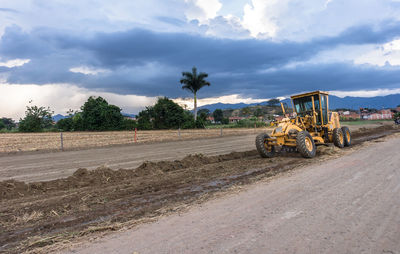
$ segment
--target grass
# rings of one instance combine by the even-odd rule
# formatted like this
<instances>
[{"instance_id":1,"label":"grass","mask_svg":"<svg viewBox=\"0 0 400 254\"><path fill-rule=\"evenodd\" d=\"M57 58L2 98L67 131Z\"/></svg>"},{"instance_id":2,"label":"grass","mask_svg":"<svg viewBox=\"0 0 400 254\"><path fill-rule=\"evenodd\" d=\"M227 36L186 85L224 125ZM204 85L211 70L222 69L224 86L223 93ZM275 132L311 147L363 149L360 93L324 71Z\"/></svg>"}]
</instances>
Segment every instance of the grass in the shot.
<instances>
[{"instance_id":1,"label":"grass","mask_svg":"<svg viewBox=\"0 0 400 254\"><path fill-rule=\"evenodd\" d=\"M207 124L206 129L213 129L228 128L238 128L238 125L235 123L231 123L233 124L220 124L208 125Z\"/></svg>"},{"instance_id":2,"label":"grass","mask_svg":"<svg viewBox=\"0 0 400 254\"><path fill-rule=\"evenodd\" d=\"M389 122L394 120L356 120L354 121L340 121L341 123L341 125L362 125L371 124L375 124L383 122Z\"/></svg>"}]
</instances>

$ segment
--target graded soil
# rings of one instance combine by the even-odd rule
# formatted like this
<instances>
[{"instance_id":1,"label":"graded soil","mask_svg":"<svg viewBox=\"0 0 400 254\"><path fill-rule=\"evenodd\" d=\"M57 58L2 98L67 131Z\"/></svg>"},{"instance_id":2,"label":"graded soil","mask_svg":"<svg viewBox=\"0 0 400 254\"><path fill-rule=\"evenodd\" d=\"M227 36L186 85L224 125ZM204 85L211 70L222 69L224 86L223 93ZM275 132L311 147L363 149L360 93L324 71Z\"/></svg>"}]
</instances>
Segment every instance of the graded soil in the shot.
<instances>
[{"instance_id":1,"label":"graded soil","mask_svg":"<svg viewBox=\"0 0 400 254\"><path fill-rule=\"evenodd\" d=\"M124 225L170 212L180 205L192 203L209 195L234 186L246 184L306 165L339 156L360 146L363 142L385 136L400 131L398 127L386 125L373 129L361 129L357 132L353 132L353 146L346 149L339 149L332 146L318 148L317 158L304 160L298 153L282 153L272 158L262 160L255 150L240 152L233 152L225 155L207 156L200 154L189 155L180 160L151 162L147 161L135 169L123 169L115 170L105 167L100 167L94 170L78 169L69 177L49 181L27 182L8 180L0 182L0 252L6 253L38 252L54 244L79 238L94 232L118 230Z\"/></svg>"}]
</instances>

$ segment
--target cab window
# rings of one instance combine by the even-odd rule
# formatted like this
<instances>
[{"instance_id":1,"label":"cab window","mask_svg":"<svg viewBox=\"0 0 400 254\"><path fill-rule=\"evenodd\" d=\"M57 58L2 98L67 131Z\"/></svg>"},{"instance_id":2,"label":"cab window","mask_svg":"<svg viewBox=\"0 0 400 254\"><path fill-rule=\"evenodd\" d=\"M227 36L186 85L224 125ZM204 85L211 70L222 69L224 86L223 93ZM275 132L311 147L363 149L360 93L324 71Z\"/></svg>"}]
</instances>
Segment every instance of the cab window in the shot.
<instances>
[{"instance_id":1,"label":"cab window","mask_svg":"<svg viewBox=\"0 0 400 254\"><path fill-rule=\"evenodd\" d=\"M312 101L311 96L307 96L309 97L305 97L294 99L293 102L296 112L299 116L303 117L306 115L312 115L313 110L312 105ZM317 124L321 124L320 108L319 95L313 95L314 99L314 102L315 110L317 113Z\"/></svg>"}]
</instances>

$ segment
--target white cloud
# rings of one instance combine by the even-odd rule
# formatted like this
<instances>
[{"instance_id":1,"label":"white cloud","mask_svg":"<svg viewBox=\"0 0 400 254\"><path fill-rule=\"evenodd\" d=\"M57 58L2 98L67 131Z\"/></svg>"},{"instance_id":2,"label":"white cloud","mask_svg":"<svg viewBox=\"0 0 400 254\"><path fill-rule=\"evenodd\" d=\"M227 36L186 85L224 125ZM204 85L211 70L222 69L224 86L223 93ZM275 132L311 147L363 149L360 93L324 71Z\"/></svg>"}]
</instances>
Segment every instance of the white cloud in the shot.
<instances>
[{"instance_id":1,"label":"white cloud","mask_svg":"<svg viewBox=\"0 0 400 254\"><path fill-rule=\"evenodd\" d=\"M0 67L6 67L10 68L22 66L25 64L30 62L30 59L12 59L14 60L9 60L4 62L0 62Z\"/></svg>"},{"instance_id":2,"label":"white cloud","mask_svg":"<svg viewBox=\"0 0 400 254\"><path fill-rule=\"evenodd\" d=\"M222 5L219 1L220 0L185 0L185 1L188 5L187 9L185 11L186 18L189 20L197 20L201 23L207 23L208 20L216 17L219 10L221 9Z\"/></svg>"},{"instance_id":3,"label":"white cloud","mask_svg":"<svg viewBox=\"0 0 400 254\"><path fill-rule=\"evenodd\" d=\"M242 25L251 32L252 36L256 37L261 34L270 37L275 36L278 28L276 24L272 20L274 17L276 8L272 8L278 4L279 0L271 0L267 1L261 0L252 0L252 4L246 4L244 7L244 12Z\"/></svg>"},{"instance_id":4,"label":"white cloud","mask_svg":"<svg viewBox=\"0 0 400 254\"><path fill-rule=\"evenodd\" d=\"M262 99L244 98L237 94L231 94L233 95L229 95L218 97L214 97L199 99L197 101L198 107L205 105L217 103L233 104L240 103L247 103L245 104L254 103L260 103L269 100L269 98ZM175 102L188 109L193 109L194 105L193 104L193 99L191 98L178 98L173 100L175 101Z\"/></svg>"},{"instance_id":5,"label":"white cloud","mask_svg":"<svg viewBox=\"0 0 400 254\"><path fill-rule=\"evenodd\" d=\"M32 100L34 105L50 107L55 113L65 114L69 109L78 110L88 98L90 96L101 96L106 99L109 103L119 106L123 112L132 113L136 113L143 109L146 106L154 104L157 98L153 97L139 96L130 94L124 95L98 91L94 91L67 84L59 85L52 84L44 85L27 85L5 84L0 84L0 117L10 117L16 120L24 116L24 113L29 101Z\"/></svg>"},{"instance_id":6,"label":"white cloud","mask_svg":"<svg viewBox=\"0 0 400 254\"><path fill-rule=\"evenodd\" d=\"M396 66L400 66L400 38L387 43L383 44L350 45L340 46L330 49L321 51L310 59L305 61L296 62L292 62L286 65L285 68L295 68L298 66L312 64L320 64L344 62L361 65L364 64L379 66L381 67L387 65ZM266 70L268 71L274 71L273 70Z\"/></svg>"},{"instance_id":7,"label":"white cloud","mask_svg":"<svg viewBox=\"0 0 400 254\"><path fill-rule=\"evenodd\" d=\"M349 91L329 91L330 94L333 95L337 96L342 98L347 96L356 97L367 97L384 96L392 94L399 94L400 92L400 88L396 89L385 89L369 90Z\"/></svg>"},{"instance_id":8,"label":"white cloud","mask_svg":"<svg viewBox=\"0 0 400 254\"><path fill-rule=\"evenodd\" d=\"M207 27L206 34L209 35L222 38L239 39L246 39L250 37L250 31L243 27L241 21L238 17L231 15L224 16L218 16L214 19L210 19Z\"/></svg>"},{"instance_id":9,"label":"white cloud","mask_svg":"<svg viewBox=\"0 0 400 254\"><path fill-rule=\"evenodd\" d=\"M87 75L96 75L100 73L107 73L109 70L106 69L96 68L85 66L80 66L76 67L70 68L70 71L76 73L81 73Z\"/></svg>"},{"instance_id":10,"label":"white cloud","mask_svg":"<svg viewBox=\"0 0 400 254\"><path fill-rule=\"evenodd\" d=\"M364 52L355 58L354 61L357 64L365 64L365 63L379 66L383 66L387 64L394 66L396 65L400 65L400 40L398 39L382 45L377 46L373 49L369 51Z\"/></svg>"},{"instance_id":11,"label":"white cloud","mask_svg":"<svg viewBox=\"0 0 400 254\"><path fill-rule=\"evenodd\" d=\"M185 16L183 13L185 6L185 1L136 0L138 1L124 0L115 1L103 0L66 1L64 0L51 1L23 0L14 1L1 1L1 7L15 10L15 12L0 13L0 37L4 33L4 29L8 26L17 25L23 28L24 31L28 31L36 27L51 27L57 29L68 30L72 32L89 34L96 31L111 32L122 31L136 27L158 31L176 31L176 27L157 21L157 17L166 16L181 20L185 20Z\"/></svg>"}]
</instances>

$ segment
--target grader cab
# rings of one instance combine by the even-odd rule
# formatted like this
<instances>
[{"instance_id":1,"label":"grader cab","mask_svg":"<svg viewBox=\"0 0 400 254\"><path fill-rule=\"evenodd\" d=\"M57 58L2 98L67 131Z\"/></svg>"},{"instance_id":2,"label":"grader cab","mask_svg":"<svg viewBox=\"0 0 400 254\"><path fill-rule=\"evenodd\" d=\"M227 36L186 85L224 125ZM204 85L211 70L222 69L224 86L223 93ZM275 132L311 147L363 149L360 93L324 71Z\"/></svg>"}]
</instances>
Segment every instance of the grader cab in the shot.
<instances>
[{"instance_id":1,"label":"grader cab","mask_svg":"<svg viewBox=\"0 0 400 254\"><path fill-rule=\"evenodd\" d=\"M293 116L289 117L282 103L281 105L285 118L275 124L275 127L271 135L263 133L256 136L256 147L261 157L270 157L274 156L278 149L286 151L298 151L304 158L311 158L315 156L317 146L331 143L340 148L351 145L351 134L349 128L345 126L341 127L338 113L329 111L329 99L328 92L316 91L308 93L291 96L293 112Z\"/></svg>"}]
</instances>

